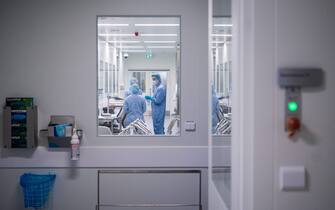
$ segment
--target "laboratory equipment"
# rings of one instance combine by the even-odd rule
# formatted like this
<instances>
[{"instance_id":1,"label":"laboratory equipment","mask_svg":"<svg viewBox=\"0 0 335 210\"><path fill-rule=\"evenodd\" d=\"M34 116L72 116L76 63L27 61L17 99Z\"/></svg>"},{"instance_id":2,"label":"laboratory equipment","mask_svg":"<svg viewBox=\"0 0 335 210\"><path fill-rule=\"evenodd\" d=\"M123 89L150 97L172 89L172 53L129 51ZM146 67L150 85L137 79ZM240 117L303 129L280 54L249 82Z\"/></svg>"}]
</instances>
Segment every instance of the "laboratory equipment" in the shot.
<instances>
[{"instance_id":1,"label":"laboratory equipment","mask_svg":"<svg viewBox=\"0 0 335 210\"><path fill-rule=\"evenodd\" d=\"M215 135L227 135L231 134L232 121L231 114L225 114L224 116L216 126L215 129Z\"/></svg>"},{"instance_id":2,"label":"laboratory equipment","mask_svg":"<svg viewBox=\"0 0 335 210\"><path fill-rule=\"evenodd\" d=\"M142 120L138 119L136 119L136 120L129 124L123 131L118 134L120 135L151 135L152 133L146 124Z\"/></svg>"}]
</instances>

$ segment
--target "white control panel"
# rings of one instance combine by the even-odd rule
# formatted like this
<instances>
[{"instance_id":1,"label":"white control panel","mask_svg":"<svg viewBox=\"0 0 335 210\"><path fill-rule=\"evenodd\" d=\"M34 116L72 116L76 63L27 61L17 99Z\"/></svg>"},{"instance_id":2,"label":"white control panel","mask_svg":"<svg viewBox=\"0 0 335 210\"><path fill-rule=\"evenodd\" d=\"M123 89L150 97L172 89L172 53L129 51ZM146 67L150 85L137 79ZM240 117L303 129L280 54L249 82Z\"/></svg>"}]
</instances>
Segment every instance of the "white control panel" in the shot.
<instances>
[{"instance_id":1,"label":"white control panel","mask_svg":"<svg viewBox=\"0 0 335 210\"><path fill-rule=\"evenodd\" d=\"M196 131L196 123L193 121L186 121L185 124L185 131Z\"/></svg>"},{"instance_id":2,"label":"white control panel","mask_svg":"<svg viewBox=\"0 0 335 210\"><path fill-rule=\"evenodd\" d=\"M306 188L306 172L305 167L301 166L287 166L283 167L280 167L280 189L283 191L298 191L305 190Z\"/></svg>"}]
</instances>

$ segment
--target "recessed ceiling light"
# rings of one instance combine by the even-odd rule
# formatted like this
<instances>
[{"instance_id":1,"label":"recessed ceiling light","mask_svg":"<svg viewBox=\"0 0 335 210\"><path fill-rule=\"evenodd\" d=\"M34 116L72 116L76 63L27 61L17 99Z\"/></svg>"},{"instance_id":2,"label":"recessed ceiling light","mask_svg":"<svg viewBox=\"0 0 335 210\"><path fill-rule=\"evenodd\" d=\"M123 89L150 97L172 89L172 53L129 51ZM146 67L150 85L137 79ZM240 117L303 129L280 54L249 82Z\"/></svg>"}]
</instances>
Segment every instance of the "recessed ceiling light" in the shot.
<instances>
[{"instance_id":1,"label":"recessed ceiling light","mask_svg":"<svg viewBox=\"0 0 335 210\"><path fill-rule=\"evenodd\" d=\"M115 44L120 43L140 43L140 41L136 41L126 40L119 40L121 41L115 40L117 41L109 41L107 42Z\"/></svg>"},{"instance_id":2,"label":"recessed ceiling light","mask_svg":"<svg viewBox=\"0 0 335 210\"><path fill-rule=\"evenodd\" d=\"M168 27L175 26L179 26L179 24L135 24L135 26L139 26L150 27L154 26L152 27L159 26L164 26Z\"/></svg>"},{"instance_id":3,"label":"recessed ceiling light","mask_svg":"<svg viewBox=\"0 0 335 210\"><path fill-rule=\"evenodd\" d=\"M144 43L176 43L176 41L144 41Z\"/></svg>"},{"instance_id":4,"label":"recessed ceiling light","mask_svg":"<svg viewBox=\"0 0 335 210\"><path fill-rule=\"evenodd\" d=\"M232 37L232 34L212 34L212 36L223 37Z\"/></svg>"},{"instance_id":5,"label":"recessed ceiling light","mask_svg":"<svg viewBox=\"0 0 335 210\"><path fill-rule=\"evenodd\" d=\"M177 34L140 34L140 36L177 36Z\"/></svg>"},{"instance_id":6,"label":"recessed ceiling light","mask_svg":"<svg viewBox=\"0 0 335 210\"><path fill-rule=\"evenodd\" d=\"M148 46L147 48L151 49L156 48L175 48L175 46Z\"/></svg>"},{"instance_id":7,"label":"recessed ceiling light","mask_svg":"<svg viewBox=\"0 0 335 210\"><path fill-rule=\"evenodd\" d=\"M139 53L146 52L146 50L124 50L121 52L125 52L132 53L130 52Z\"/></svg>"},{"instance_id":8,"label":"recessed ceiling light","mask_svg":"<svg viewBox=\"0 0 335 210\"><path fill-rule=\"evenodd\" d=\"M214 24L215 27L231 27L234 25L230 24Z\"/></svg>"},{"instance_id":9,"label":"recessed ceiling light","mask_svg":"<svg viewBox=\"0 0 335 210\"><path fill-rule=\"evenodd\" d=\"M129 24L113 24L105 23L101 23L97 25L100 26L129 26Z\"/></svg>"},{"instance_id":10,"label":"recessed ceiling light","mask_svg":"<svg viewBox=\"0 0 335 210\"><path fill-rule=\"evenodd\" d=\"M99 36L111 36L120 37L124 36L125 37L130 37L135 35L133 34L110 34L106 33L108 34L99 34Z\"/></svg>"},{"instance_id":11,"label":"recessed ceiling light","mask_svg":"<svg viewBox=\"0 0 335 210\"><path fill-rule=\"evenodd\" d=\"M142 46L113 46L117 48L128 49L136 49L140 48L141 49L145 47Z\"/></svg>"}]
</instances>

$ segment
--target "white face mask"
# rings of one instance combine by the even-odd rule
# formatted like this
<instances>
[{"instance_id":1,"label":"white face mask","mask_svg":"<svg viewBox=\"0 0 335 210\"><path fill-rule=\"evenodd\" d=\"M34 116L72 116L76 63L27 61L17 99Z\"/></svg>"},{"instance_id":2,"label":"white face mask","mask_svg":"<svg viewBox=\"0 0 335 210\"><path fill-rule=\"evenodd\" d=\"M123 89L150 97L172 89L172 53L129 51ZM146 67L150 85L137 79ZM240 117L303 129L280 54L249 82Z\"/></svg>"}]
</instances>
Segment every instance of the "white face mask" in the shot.
<instances>
[{"instance_id":1,"label":"white face mask","mask_svg":"<svg viewBox=\"0 0 335 210\"><path fill-rule=\"evenodd\" d=\"M156 87L159 83L158 80L154 80L153 83Z\"/></svg>"}]
</instances>

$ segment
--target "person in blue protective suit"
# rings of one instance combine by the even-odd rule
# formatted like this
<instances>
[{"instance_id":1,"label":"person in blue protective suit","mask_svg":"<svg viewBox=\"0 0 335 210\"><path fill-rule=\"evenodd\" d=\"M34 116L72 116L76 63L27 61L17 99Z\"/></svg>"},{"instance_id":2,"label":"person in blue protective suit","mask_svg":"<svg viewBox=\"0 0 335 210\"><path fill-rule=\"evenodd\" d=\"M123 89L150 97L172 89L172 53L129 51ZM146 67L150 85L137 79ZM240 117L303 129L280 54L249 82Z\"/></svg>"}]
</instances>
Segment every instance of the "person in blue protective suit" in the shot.
<instances>
[{"instance_id":1,"label":"person in blue protective suit","mask_svg":"<svg viewBox=\"0 0 335 210\"><path fill-rule=\"evenodd\" d=\"M220 109L219 100L218 100L216 92L213 83L211 88L212 90L212 133L215 133L215 128L217 124L219 121L219 113Z\"/></svg>"},{"instance_id":2,"label":"person in blue protective suit","mask_svg":"<svg viewBox=\"0 0 335 210\"><path fill-rule=\"evenodd\" d=\"M132 85L135 84L139 85L138 84L138 82L137 78L134 77L129 80L130 85L129 90L126 90L124 94L124 98L125 98L131 95L131 90L130 90ZM142 95L142 91L143 90L139 89L139 95Z\"/></svg>"},{"instance_id":3,"label":"person in blue protective suit","mask_svg":"<svg viewBox=\"0 0 335 210\"><path fill-rule=\"evenodd\" d=\"M146 99L151 101L152 111L152 115L154 131L155 134L165 134L164 129L164 125L166 106L166 89L164 85L162 83L161 78L159 74L154 74L152 75L153 87L153 96L145 96L145 100Z\"/></svg>"},{"instance_id":4,"label":"person in blue protective suit","mask_svg":"<svg viewBox=\"0 0 335 210\"><path fill-rule=\"evenodd\" d=\"M141 96L139 94L139 90L140 90L137 84L134 84L130 87L131 95L126 98L124 102L124 115L125 113L124 127L126 127L131 123L137 119L141 119L144 123L144 114L146 111L146 103L145 99Z\"/></svg>"}]
</instances>

